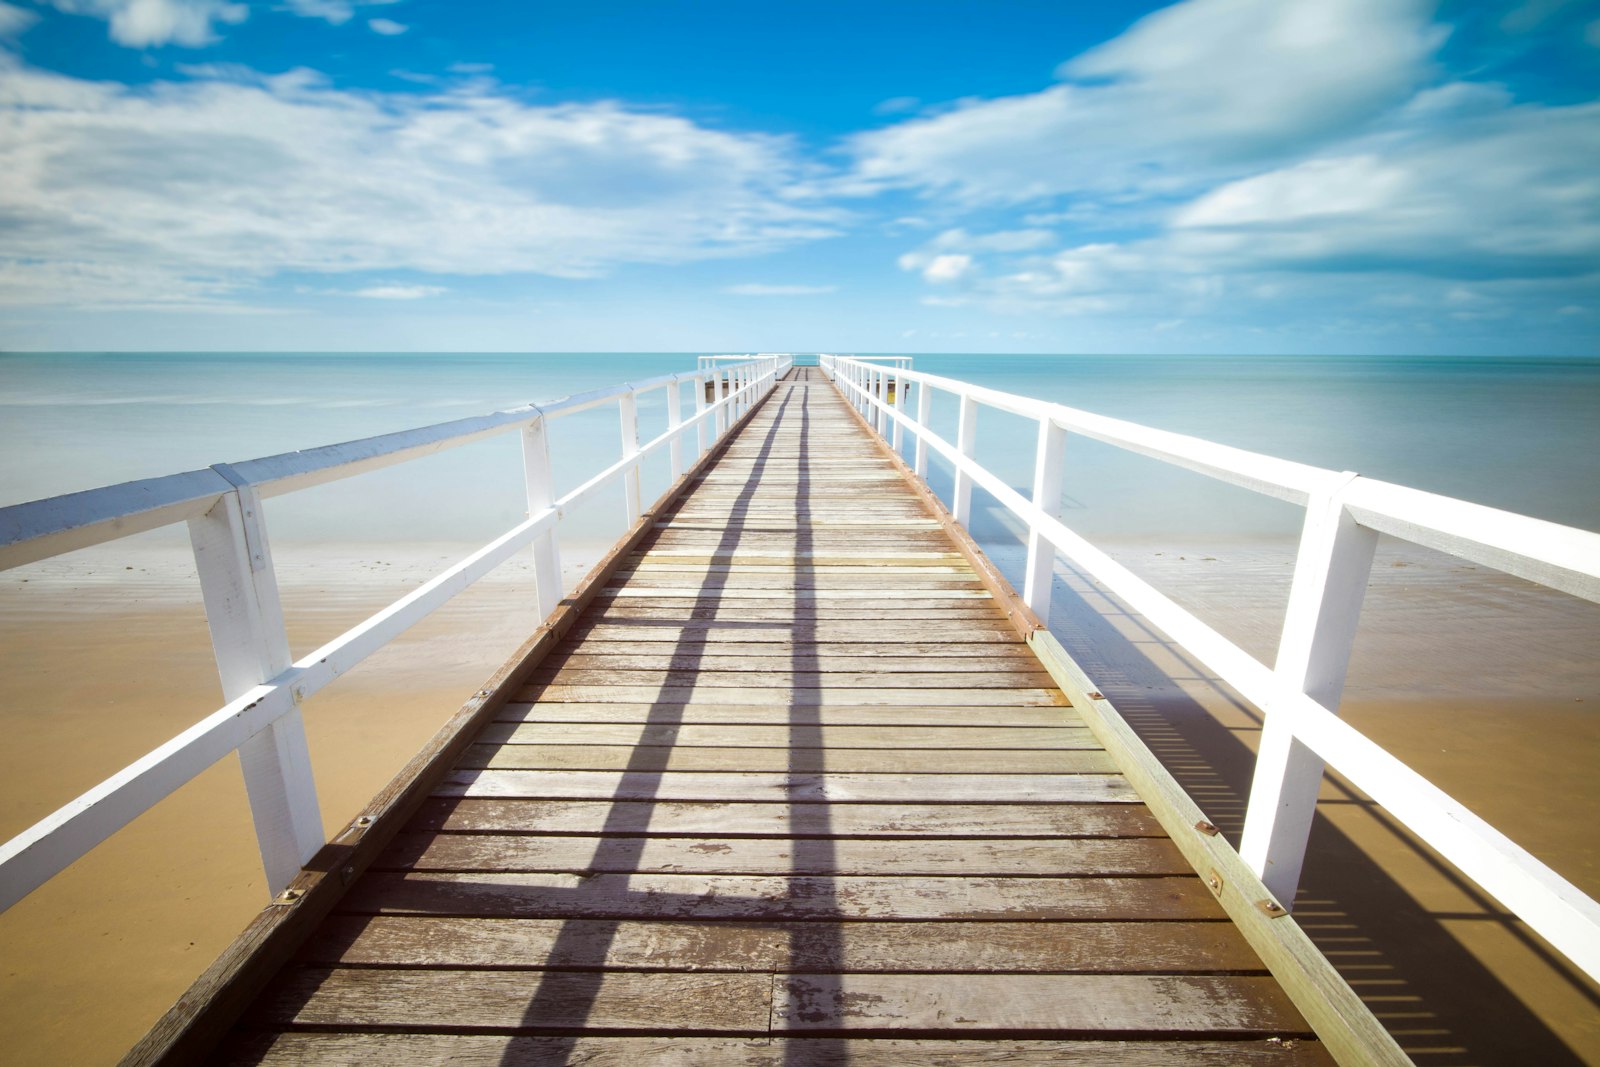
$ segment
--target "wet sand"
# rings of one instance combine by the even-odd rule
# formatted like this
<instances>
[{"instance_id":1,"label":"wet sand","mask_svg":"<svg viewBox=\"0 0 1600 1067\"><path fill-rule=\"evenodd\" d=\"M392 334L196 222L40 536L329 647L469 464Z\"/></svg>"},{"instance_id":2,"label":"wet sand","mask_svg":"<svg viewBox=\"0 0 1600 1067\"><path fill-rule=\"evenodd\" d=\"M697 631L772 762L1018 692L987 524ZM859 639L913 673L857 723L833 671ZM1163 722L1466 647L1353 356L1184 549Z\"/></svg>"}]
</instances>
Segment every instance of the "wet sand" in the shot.
<instances>
[{"instance_id":1,"label":"wet sand","mask_svg":"<svg viewBox=\"0 0 1600 1067\"><path fill-rule=\"evenodd\" d=\"M230 755L4 914L0 914L0 1064L114 1064L259 910L268 898L236 758ZM117 559L90 552L0 574L0 802L0 831L7 839L221 705L221 695L191 563L168 543L155 543ZM535 627L530 562L514 559L305 704L304 714L325 827L343 827ZM275 547L293 652L303 655L417 585L465 552L453 546L359 548ZM599 553L590 547L567 552L562 564L569 573L585 571Z\"/></svg>"},{"instance_id":2,"label":"wet sand","mask_svg":"<svg viewBox=\"0 0 1600 1067\"><path fill-rule=\"evenodd\" d=\"M1600 836L1594 828L1600 743L1600 610L1432 556L1386 546L1381 553L1347 692L1346 717L1593 895L1600 894ZM112 1064L243 926L266 899L236 763L230 756L0 918L0 1062ZM1600 1063L1600 993L1336 777L1327 782L1297 915L1422 1064ZM12 835L213 709L220 701L204 620L182 553L169 544L142 546L125 558L37 565L0 576L0 833ZM528 565L515 560L305 706L325 823L342 827L537 622L528 605ZM1253 711L1066 569L1051 624L1212 818L1236 843L1259 723ZM1283 544L1118 545L1119 558L1270 661L1293 555ZM275 549L295 653L305 652L410 588L461 551L444 545L369 549L286 546Z\"/></svg>"}]
</instances>

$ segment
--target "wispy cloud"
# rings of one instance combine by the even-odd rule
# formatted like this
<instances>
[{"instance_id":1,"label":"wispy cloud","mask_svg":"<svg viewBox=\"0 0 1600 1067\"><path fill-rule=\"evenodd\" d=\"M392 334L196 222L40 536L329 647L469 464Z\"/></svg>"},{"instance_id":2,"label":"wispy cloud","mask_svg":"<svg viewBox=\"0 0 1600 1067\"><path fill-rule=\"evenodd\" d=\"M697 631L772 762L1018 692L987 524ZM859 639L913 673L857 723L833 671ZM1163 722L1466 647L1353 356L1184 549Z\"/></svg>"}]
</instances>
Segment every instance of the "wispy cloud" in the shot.
<instances>
[{"instance_id":1,"label":"wispy cloud","mask_svg":"<svg viewBox=\"0 0 1600 1067\"><path fill-rule=\"evenodd\" d=\"M0 0L0 39L16 36L32 26L39 19L36 14Z\"/></svg>"},{"instance_id":2,"label":"wispy cloud","mask_svg":"<svg viewBox=\"0 0 1600 1067\"><path fill-rule=\"evenodd\" d=\"M833 285L779 285L755 283L746 283L725 287L723 291L732 295L745 296L801 296L826 294L837 291L838 287Z\"/></svg>"},{"instance_id":3,"label":"wispy cloud","mask_svg":"<svg viewBox=\"0 0 1600 1067\"><path fill-rule=\"evenodd\" d=\"M796 195L806 166L783 137L719 132L683 118L607 102L537 107L480 85L423 95L345 92L307 71L127 88L32 70L0 58L0 116L10 129L0 141L0 213L9 283L39 293L18 279L33 272L67 282L60 299L113 300L119 279L136 283L137 271L203 280L208 291L246 286L281 271L407 271L469 275L527 272L570 277L596 276L621 263L672 263L769 251L834 233L841 214ZM92 284L73 285L68 265L93 263L103 268Z\"/></svg>"},{"instance_id":4,"label":"wispy cloud","mask_svg":"<svg viewBox=\"0 0 1600 1067\"><path fill-rule=\"evenodd\" d=\"M382 17L368 19L368 25L371 30L381 35L392 36L403 34L408 31L409 26Z\"/></svg>"},{"instance_id":5,"label":"wispy cloud","mask_svg":"<svg viewBox=\"0 0 1600 1067\"><path fill-rule=\"evenodd\" d=\"M1407 96L1429 75L1431 55L1445 34L1430 22L1424 0L1320 0L1315 4L1286 4L1278 0L1189 0L1149 15L1121 36L1062 65L1064 82L1031 94L960 103L942 113L859 134L849 142L856 159L854 189L909 188L973 203L1023 203L1071 193L1162 195L1194 188L1212 178L1234 176L1353 130Z\"/></svg>"},{"instance_id":6,"label":"wispy cloud","mask_svg":"<svg viewBox=\"0 0 1600 1067\"><path fill-rule=\"evenodd\" d=\"M215 24L238 24L245 20L249 12L246 4L219 0L47 0L51 5L64 13L102 18L108 22L110 39L127 47L143 48L172 44L193 47L209 45L218 40Z\"/></svg>"},{"instance_id":7,"label":"wispy cloud","mask_svg":"<svg viewBox=\"0 0 1600 1067\"><path fill-rule=\"evenodd\" d=\"M383 285L368 287L354 291L351 295L364 298L386 300L415 300L440 295L448 291L447 287L424 285Z\"/></svg>"},{"instance_id":8,"label":"wispy cloud","mask_svg":"<svg viewBox=\"0 0 1600 1067\"><path fill-rule=\"evenodd\" d=\"M1503 316L1514 301L1554 308L1600 280L1600 184L1591 162L1600 156L1600 104L1520 104L1501 86L1444 80L1434 53L1447 31L1429 20L1429 5L1401 0L1331 0L1311 6L1264 0L1189 0L1164 9L1059 69L1066 82L1025 96L973 101L851 139L858 163L846 191L910 188L946 217L1023 215L1030 228L989 232L949 229L899 257L899 265L939 287L933 306L980 306L1000 312L1205 318L1261 302L1373 302L1404 279L1410 307L1461 320ZM1484 284L1471 307L1458 298L1463 279Z\"/></svg>"}]
</instances>

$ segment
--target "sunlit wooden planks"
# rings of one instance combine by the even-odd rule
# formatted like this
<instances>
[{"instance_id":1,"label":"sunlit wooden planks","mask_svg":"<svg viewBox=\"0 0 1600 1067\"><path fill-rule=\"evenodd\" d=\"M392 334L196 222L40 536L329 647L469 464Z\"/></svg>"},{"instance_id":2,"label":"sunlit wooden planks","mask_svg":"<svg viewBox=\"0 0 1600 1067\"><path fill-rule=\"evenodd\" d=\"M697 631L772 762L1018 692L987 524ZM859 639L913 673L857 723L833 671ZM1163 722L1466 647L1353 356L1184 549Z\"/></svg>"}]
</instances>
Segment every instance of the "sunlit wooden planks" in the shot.
<instances>
[{"instance_id":1,"label":"sunlit wooden planks","mask_svg":"<svg viewBox=\"0 0 1600 1067\"><path fill-rule=\"evenodd\" d=\"M802 372L781 388L610 582L582 620L514 694L240 1027L231 1054L246 1062L545 1062L794 1063L1250 1063L1268 1047L1278 1063L1327 1063L1299 1017L1012 629L995 597L824 385Z\"/></svg>"}]
</instances>

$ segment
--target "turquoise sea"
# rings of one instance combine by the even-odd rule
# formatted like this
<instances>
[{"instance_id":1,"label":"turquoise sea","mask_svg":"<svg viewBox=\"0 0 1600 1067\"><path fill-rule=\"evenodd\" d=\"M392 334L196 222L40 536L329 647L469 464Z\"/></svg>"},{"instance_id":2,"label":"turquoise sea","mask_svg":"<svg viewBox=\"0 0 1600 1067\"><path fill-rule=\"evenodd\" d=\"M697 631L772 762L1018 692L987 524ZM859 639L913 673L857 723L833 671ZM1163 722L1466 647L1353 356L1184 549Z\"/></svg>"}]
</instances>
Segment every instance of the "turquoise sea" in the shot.
<instances>
[{"instance_id":1,"label":"turquoise sea","mask_svg":"<svg viewBox=\"0 0 1600 1067\"><path fill-rule=\"evenodd\" d=\"M1284 357L930 355L915 357L916 368L1320 466L1345 469L1571 525L1600 531L1600 359L1521 357ZM0 353L0 505L429 424L694 368L691 354ZM268 518L275 539L482 542L523 516L519 451L512 435L270 502ZM1176 533L1251 537L1293 534L1299 510L1085 440L1068 444L1067 521L1094 538L1159 538ZM553 432L559 481L570 487L616 457L619 437L613 408L564 419ZM979 456L1016 486L1029 484L1035 429L1020 419L985 410L980 418ZM572 535L605 541L621 529L620 505L604 501L573 518ZM665 429L664 393L655 392L640 409L644 437ZM934 421L953 438L954 403L935 393ZM981 514L980 539L1004 538L1004 522ZM647 495L667 482L664 460L647 471Z\"/></svg>"}]
</instances>

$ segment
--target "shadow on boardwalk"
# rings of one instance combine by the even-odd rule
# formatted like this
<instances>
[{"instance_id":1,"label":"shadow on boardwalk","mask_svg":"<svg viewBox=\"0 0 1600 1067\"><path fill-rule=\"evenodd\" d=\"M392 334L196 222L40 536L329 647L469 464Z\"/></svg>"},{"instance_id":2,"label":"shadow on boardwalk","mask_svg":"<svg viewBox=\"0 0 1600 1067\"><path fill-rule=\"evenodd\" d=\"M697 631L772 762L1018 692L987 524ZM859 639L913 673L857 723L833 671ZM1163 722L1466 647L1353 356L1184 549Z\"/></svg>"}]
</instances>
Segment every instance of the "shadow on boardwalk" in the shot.
<instances>
[{"instance_id":1,"label":"shadow on boardwalk","mask_svg":"<svg viewBox=\"0 0 1600 1067\"><path fill-rule=\"evenodd\" d=\"M1600 1011L1600 1001L1568 964L1548 951L1525 927L1469 881L1412 840L1379 806L1335 777L1315 819L1294 917L1415 1061L1424 1067L1539 1064L1543 1067L1580 1067L1585 1063L1451 933L1450 923L1492 923L1503 929ZM1254 770L1254 749L1201 702L1188 694L1140 648L1151 645L1191 666L1190 677L1207 680L1231 717L1246 720L1258 731L1261 717L1174 644L1100 595L1090 600L1073 587L1094 588L1086 575L1069 567L1055 582L1050 623L1053 631L1173 776L1237 848ZM1329 805L1359 806L1388 845L1408 852L1477 907L1474 911L1443 913L1428 910L1363 847L1326 817Z\"/></svg>"}]
</instances>

